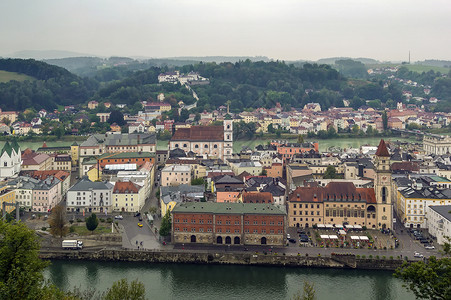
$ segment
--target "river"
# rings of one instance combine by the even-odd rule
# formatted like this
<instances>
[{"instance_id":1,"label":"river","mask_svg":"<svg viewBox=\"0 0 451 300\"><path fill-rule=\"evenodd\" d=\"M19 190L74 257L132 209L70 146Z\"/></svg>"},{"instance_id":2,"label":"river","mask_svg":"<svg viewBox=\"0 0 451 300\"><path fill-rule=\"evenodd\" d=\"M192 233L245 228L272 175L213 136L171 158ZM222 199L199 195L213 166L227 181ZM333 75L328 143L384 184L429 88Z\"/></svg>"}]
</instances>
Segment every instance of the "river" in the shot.
<instances>
[{"instance_id":1,"label":"river","mask_svg":"<svg viewBox=\"0 0 451 300\"><path fill-rule=\"evenodd\" d=\"M364 137L360 138L343 138L320 140L315 140L319 142L319 151L327 151L328 148L332 146L342 148L357 148L364 145L368 145L377 146L381 138L371 137ZM252 148L260 144L266 144L271 141L267 139L260 139L247 140L239 140L234 142L234 152L239 152L243 146L251 147ZM40 147L42 147L43 142L19 142L22 151L28 148L35 150ZM74 141L52 141L46 143L48 147L57 146L70 146ZM385 140L389 141L418 142L411 138L406 138L394 137L392 138L385 138ZM157 146L158 150L162 150L167 149L168 141L158 141ZM0 141L0 150L6 142ZM294 138L291 142L297 142ZM80 144L82 141L79 141Z\"/></svg>"},{"instance_id":2,"label":"river","mask_svg":"<svg viewBox=\"0 0 451 300\"><path fill-rule=\"evenodd\" d=\"M153 264L122 262L64 261L52 261L52 265L45 270L45 277L64 290L71 290L75 287L79 287L83 290L89 287L102 291L106 290L113 282L125 277L130 281L136 279L142 282L145 286L148 299L274 299L291 299L299 290L302 294L303 284L306 280L313 284L318 300L326 299L343 300L354 299L401 300L414 299L413 294L403 287L401 281L393 277L391 272L383 271L295 268L266 267L258 266L170 264Z\"/></svg>"}]
</instances>

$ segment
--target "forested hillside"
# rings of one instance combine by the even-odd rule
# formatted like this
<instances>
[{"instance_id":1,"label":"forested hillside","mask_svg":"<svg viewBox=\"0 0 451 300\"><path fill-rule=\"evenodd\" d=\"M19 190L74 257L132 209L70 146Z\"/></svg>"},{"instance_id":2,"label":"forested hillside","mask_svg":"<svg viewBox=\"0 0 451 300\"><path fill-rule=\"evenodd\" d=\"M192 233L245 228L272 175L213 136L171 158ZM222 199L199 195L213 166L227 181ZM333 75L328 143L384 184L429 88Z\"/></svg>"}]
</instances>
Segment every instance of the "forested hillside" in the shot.
<instances>
[{"instance_id":1,"label":"forested hillside","mask_svg":"<svg viewBox=\"0 0 451 300\"><path fill-rule=\"evenodd\" d=\"M193 87L199 97L198 108L211 109L221 105L230 99L232 110L240 110L244 108L273 107L278 101L284 108L295 107L302 107L308 102L319 102L324 110L332 106L343 107L343 99L357 99L360 106L366 100L380 99L383 103L392 95L378 83L362 82L358 87L354 86L336 70L328 65L305 64L301 67L297 67L280 62L252 62L247 60L233 64L229 63L218 64L210 63L191 66L190 70L198 71L202 76L210 78L211 85L205 86L197 86ZM187 66L181 69L187 71Z\"/></svg>"},{"instance_id":2,"label":"forested hillside","mask_svg":"<svg viewBox=\"0 0 451 300\"><path fill-rule=\"evenodd\" d=\"M246 60L233 63L198 63L172 68L184 73L193 71L210 80L210 85L191 86L200 97L196 111L212 110L229 103L233 112L262 107L270 108L279 102L285 110L294 107L301 107L310 102L319 102L323 110L332 106L339 107L344 106L343 99L349 100L350 106L357 108L363 105L368 105L376 108L395 107L397 102L403 101L402 92L404 88L401 84L393 82L384 88L385 78L355 79L350 78L362 76L364 70L361 63L348 60L338 61L339 67L348 77L328 65L309 64L295 65L277 61L266 62ZM37 80L20 82L12 81L0 84L0 107L4 110L23 110L27 108L44 109L53 109L60 105L85 104L90 100L96 100L100 102L110 101L115 104L122 103L132 105L141 100L154 101L159 93L164 93L167 101L176 106L180 100L189 105L195 101L190 91L179 84L158 84L158 74L168 71L168 67L151 67L144 70L122 69L118 66L97 70L95 76L82 78L60 67L33 60L9 59L0 59L0 70L25 74ZM422 84L432 86L431 95L441 100L435 110L451 111L451 77L432 72L419 73L411 72L401 67L395 76L404 79L415 80ZM122 61L122 58L112 58L112 61ZM418 92L422 92L422 88L417 87Z\"/></svg>"},{"instance_id":3,"label":"forested hillside","mask_svg":"<svg viewBox=\"0 0 451 300\"><path fill-rule=\"evenodd\" d=\"M35 78L37 80L20 82L16 81L11 81L4 83L0 83L0 107L4 110L24 110L27 108L44 109L51 109L55 108L59 105L77 104L86 102L93 93L98 87L97 82L90 80L81 78L60 67L49 65L40 61L16 59L0 59L0 70L15 72L28 75Z\"/></svg>"}]
</instances>

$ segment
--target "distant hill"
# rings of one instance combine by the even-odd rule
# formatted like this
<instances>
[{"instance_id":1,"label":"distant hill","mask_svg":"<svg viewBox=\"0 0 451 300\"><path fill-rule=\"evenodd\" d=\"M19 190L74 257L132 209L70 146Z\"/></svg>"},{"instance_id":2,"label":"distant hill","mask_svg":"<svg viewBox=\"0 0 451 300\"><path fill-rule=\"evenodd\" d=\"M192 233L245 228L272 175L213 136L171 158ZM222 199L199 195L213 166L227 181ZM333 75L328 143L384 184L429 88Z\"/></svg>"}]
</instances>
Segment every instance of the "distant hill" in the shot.
<instances>
[{"instance_id":1,"label":"distant hill","mask_svg":"<svg viewBox=\"0 0 451 300\"><path fill-rule=\"evenodd\" d=\"M435 60L429 59L431 60L418 61L414 63L416 64L430 66L442 67L447 68L451 68L451 61L447 60Z\"/></svg>"},{"instance_id":2,"label":"distant hill","mask_svg":"<svg viewBox=\"0 0 451 300\"><path fill-rule=\"evenodd\" d=\"M94 55L92 55L74 52L70 51L56 50L24 50L22 51L18 51L8 55L5 55L5 57L13 58L30 59L42 60L45 59L54 59L71 57L92 56Z\"/></svg>"},{"instance_id":3,"label":"distant hill","mask_svg":"<svg viewBox=\"0 0 451 300\"><path fill-rule=\"evenodd\" d=\"M376 60L369 58L359 58L341 57L333 57L331 58L326 58L320 59L316 61L319 64L335 64L335 61L340 60L346 60L350 59L356 61L358 61L364 64L376 64L380 62Z\"/></svg>"}]
</instances>

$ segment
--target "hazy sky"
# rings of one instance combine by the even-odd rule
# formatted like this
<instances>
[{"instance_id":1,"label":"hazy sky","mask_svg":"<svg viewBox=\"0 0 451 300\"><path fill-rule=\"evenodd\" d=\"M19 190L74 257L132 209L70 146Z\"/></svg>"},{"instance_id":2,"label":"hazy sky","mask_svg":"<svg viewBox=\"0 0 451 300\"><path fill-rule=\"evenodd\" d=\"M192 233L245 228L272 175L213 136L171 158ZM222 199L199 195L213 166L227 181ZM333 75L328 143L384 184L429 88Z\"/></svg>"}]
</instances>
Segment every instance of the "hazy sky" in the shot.
<instances>
[{"instance_id":1,"label":"hazy sky","mask_svg":"<svg viewBox=\"0 0 451 300\"><path fill-rule=\"evenodd\" d=\"M202 0L0 0L0 56L23 50L64 50L103 56L136 56L159 57L188 56L254 56L261 55L276 59L294 60L341 56L362 57L396 61L407 60L410 49L412 61L428 59L451 59L451 1L445 0Z\"/></svg>"}]
</instances>

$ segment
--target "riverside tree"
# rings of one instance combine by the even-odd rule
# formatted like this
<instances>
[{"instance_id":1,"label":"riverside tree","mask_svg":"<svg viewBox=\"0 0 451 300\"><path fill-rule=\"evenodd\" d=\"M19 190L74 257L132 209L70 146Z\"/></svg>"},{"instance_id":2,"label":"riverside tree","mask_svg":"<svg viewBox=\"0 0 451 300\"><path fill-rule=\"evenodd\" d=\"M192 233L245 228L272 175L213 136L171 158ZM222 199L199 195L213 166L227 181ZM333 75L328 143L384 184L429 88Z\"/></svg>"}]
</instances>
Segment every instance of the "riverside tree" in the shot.
<instances>
[{"instance_id":1,"label":"riverside tree","mask_svg":"<svg viewBox=\"0 0 451 300\"><path fill-rule=\"evenodd\" d=\"M99 221L95 213L93 213L87 218L86 219L86 226L89 231L91 231L91 233L97 228Z\"/></svg>"},{"instance_id":2,"label":"riverside tree","mask_svg":"<svg viewBox=\"0 0 451 300\"><path fill-rule=\"evenodd\" d=\"M161 236L166 236L170 235L172 226L171 222L171 218L170 211L168 210L165 215L162 219L160 228L160 232L159 232Z\"/></svg>"},{"instance_id":3,"label":"riverside tree","mask_svg":"<svg viewBox=\"0 0 451 300\"><path fill-rule=\"evenodd\" d=\"M48 222L50 226L50 232L54 237L58 236L61 238L67 234L69 230L69 229L66 222L66 215L65 210L61 205L57 205L52 209Z\"/></svg>"},{"instance_id":4,"label":"riverside tree","mask_svg":"<svg viewBox=\"0 0 451 300\"><path fill-rule=\"evenodd\" d=\"M440 300L451 299L451 250L450 239L448 238L443 247L443 258L437 258L433 255L425 261L419 261L410 264L406 262L399 268L395 271L395 276L403 280L405 285L404 286L410 289L414 293L417 298L422 299Z\"/></svg>"},{"instance_id":5,"label":"riverside tree","mask_svg":"<svg viewBox=\"0 0 451 300\"><path fill-rule=\"evenodd\" d=\"M34 232L28 228L22 223L8 223L0 220L0 299L6 299L11 300L18 299L42 299L44 280L42 272L49 264L41 260L38 256L40 245Z\"/></svg>"}]
</instances>

